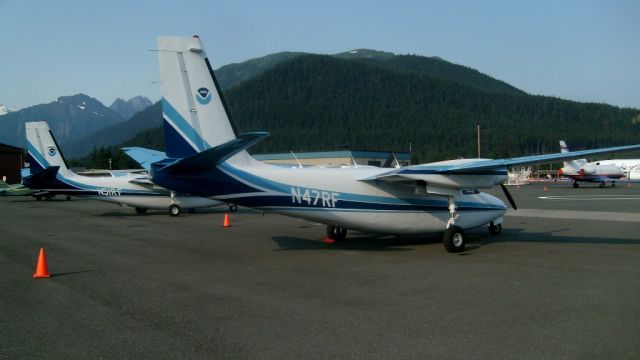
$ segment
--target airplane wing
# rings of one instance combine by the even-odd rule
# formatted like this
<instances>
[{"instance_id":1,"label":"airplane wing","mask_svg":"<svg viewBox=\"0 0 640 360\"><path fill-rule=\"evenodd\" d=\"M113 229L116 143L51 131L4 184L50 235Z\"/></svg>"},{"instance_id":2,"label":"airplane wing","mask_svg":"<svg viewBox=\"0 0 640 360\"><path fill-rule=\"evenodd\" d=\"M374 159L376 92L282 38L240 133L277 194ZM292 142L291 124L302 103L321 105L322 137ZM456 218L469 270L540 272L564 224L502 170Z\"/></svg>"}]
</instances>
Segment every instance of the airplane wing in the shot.
<instances>
[{"instance_id":1,"label":"airplane wing","mask_svg":"<svg viewBox=\"0 0 640 360\"><path fill-rule=\"evenodd\" d=\"M373 177L362 179L363 181L374 180L399 181L407 179L403 175L431 174L448 174L471 175L491 175L506 171L508 167L524 165L551 163L566 160L579 158L591 155L620 152L631 151L640 149L640 144L635 145L623 146L560 153L501 159L469 159L469 161L444 162L438 163L415 165L381 174Z\"/></svg>"},{"instance_id":2,"label":"airplane wing","mask_svg":"<svg viewBox=\"0 0 640 360\"><path fill-rule=\"evenodd\" d=\"M146 170L150 170L151 163L159 161L168 158L164 152L138 147L126 147L121 149L125 152L126 156L127 155L139 164Z\"/></svg>"}]
</instances>

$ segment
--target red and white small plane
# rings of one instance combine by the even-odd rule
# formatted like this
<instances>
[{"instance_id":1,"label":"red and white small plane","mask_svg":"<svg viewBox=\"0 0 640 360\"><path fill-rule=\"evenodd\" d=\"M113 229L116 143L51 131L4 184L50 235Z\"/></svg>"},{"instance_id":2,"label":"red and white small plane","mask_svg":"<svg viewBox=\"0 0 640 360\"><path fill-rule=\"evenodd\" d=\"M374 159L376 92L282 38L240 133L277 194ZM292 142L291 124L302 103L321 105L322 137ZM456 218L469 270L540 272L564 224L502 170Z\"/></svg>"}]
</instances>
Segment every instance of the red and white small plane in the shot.
<instances>
[{"instance_id":1,"label":"red and white small plane","mask_svg":"<svg viewBox=\"0 0 640 360\"><path fill-rule=\"evenodd\" d=\"M573 185L574 189L579 187L579 182L587 182L600 183L600 187L605 187L607 182L611 182L612 186L615 186L615 181L625 177L625 173L621 169L621 168L613 164L601 162L591 163L584 159L577 159L563 162L563 167L558 172L560 176L568 177L574 181ZM559 141L562 154L563 153L569 153L570 151L564 140Z\"/></svg>"}]
</instances>

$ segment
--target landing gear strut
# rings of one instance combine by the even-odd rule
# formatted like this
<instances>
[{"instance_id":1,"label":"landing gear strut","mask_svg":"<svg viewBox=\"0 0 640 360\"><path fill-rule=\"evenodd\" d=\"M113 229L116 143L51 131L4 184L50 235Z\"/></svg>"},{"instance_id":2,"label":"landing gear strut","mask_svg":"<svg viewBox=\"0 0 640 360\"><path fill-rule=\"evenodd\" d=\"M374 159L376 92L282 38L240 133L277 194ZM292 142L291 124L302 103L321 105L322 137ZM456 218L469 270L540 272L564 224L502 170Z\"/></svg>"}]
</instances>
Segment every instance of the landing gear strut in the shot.
<instances>
[{"instance_id":1,"label":"landing gear strut","mask_svg":"<svg viewBox=\"0 0 640 360\"><path fill-rule=\"evenodd\" d=\"M447 223L447 229L451 228L455 224L455 220L456 220L458 216L457 209L457 205L455 202L454 197L449 197L448 200L449 204L448 208L451 216Z\"/></svg>"},{"instance_id":2,"label":"landing gear strut","mask_svg":"<svg viewBox=\"0 0 640 360\"><path fill-rule=\"evenodd\" d=\"M345 240L347 233L347 229L340 227L329 225L327 227L327 237L337 241L341 241Z\"/></svg>"}]
</instances>

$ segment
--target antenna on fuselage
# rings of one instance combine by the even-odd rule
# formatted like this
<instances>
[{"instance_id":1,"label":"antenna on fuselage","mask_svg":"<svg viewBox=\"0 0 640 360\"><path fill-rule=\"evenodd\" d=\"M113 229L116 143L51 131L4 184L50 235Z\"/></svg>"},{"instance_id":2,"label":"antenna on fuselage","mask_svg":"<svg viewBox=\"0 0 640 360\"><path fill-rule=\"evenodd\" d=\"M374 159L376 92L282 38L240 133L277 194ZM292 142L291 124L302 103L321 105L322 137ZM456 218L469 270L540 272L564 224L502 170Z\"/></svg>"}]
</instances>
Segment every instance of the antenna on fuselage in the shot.
<instances>
[{"instance_id":1,"label":"antenna on fuselage","mask_svg":"<svg viewBox=\"0 0 640 360\"><path fill-rule=\"evenodd\" d=\"M292 149L290 149L290 152L294 159L295 159L299 166L299 168L302 168L303 167L301 163L294 153Z\"/></svg>"}]
</instances>

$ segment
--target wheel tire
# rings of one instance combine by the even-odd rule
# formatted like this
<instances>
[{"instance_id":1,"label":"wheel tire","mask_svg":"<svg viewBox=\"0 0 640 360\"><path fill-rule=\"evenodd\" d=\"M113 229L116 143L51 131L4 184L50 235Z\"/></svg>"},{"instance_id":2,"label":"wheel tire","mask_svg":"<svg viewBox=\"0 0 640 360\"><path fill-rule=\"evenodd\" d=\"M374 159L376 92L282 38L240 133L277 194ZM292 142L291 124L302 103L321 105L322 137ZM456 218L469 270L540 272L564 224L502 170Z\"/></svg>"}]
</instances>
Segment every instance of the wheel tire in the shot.
<instances>
[{"instance_id":1,"label":"wheel tire","mask_svg":"<svg viewBox=\"0 0 640 360\"><path fill-rule=\"evenodd\" d=\"M229 205L229 211L232 212L237 212L238 210L238 206L234 204L230 204L232 205Z\"/></svg>"},{"instance_id":2,"label":"wheel tire","mask_svg":"<svg viewBox=\"0 0 640 360\"><path fill-rule=\"evenodd\" d=\"M600 188L604 188L606 185L606 183L605 182L601 182L599 186Z\"/></svg>"},{"instance_id":3,"label":"wheel tire","mask_svg":"<svg viewBox=\"0 0 640 360\"><path fill-rule=\"evenodd\" d=\"M489 227L489 233L492 235L499 235L501 232L502 228L501 224L495 224L492 222L490 222Z\"/></svg>"},{"instance_id":4,"label":"wheel tire","mask_svg":"<svg viewBox=\"0 0 640 360\"><path fill-rule=\"evenodd\" d=\"M147 209L143 208L136 207L135 210L137 214L145 214L147 211Z\"/></svg>"},{"instance_id":5,"label":"wheel tire","mask_svg":"<svg viewBox=\"0 0 640 360\"><path fill-rule=\"evenodd\" d=\"M42 197L40 196L36 196L36 200L39 201L43 200L42 199Z\"/></svg>"},{"instance_id":6,"label":"wheel tire","mask_svg":"<svg viewBox=\"0 0 640 360\"><path fill-rule=\"evenodd\" d=\"M464 251L466 243L465 235L463 230L459 227L454 225L445 231L443 235L443 244L446 250L450 253L456 253Z\"/></svg>"},{"instance_id":7,"label":"wheel tire","mask_svg":"<svg viewBox=\"0 0 640 360\"><path fill-rule=\"evenodd\" d=\"M573 188L579 188L579 184L576 182L573 183Z\"/></svg>"},{"instance_id":8,"label":"wheel tire","mask_svg":"<svg viewBox=\"0 0 640 360\"><path fill-rule=\"evenodd\" d=\"M71 199L71 198L68 194L66 197L66 201L70 201Z\"/></svg>"},{"instance_id":9,"label":"wheel tire","mask_svg":"<svg viewBox=\"0 0 640 360\"><path fill-rule=\"evenodd\" d=\"M173 217L177 216L179 215L181 211L179 206L175 204L171 204L169 208L169 215Z\"/></svg>"},{"instance_id":10,"label":"wheel tire","mask_svg":"<svg viewBox=\"0 0 640 360\"><path fill-rule=\"evenodd\" d=\"M328 226L327 227L327 237L328 237L337 241L345 241L348 230L344 228L330 225Z\"/></svg>"}]
</instances>

